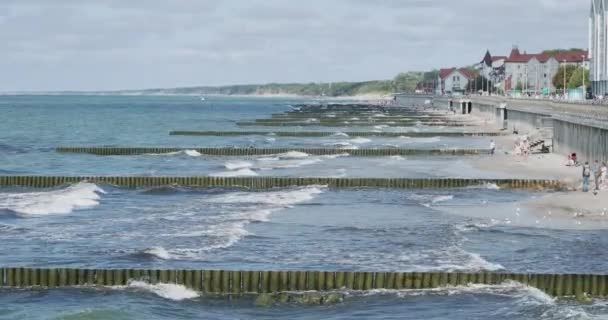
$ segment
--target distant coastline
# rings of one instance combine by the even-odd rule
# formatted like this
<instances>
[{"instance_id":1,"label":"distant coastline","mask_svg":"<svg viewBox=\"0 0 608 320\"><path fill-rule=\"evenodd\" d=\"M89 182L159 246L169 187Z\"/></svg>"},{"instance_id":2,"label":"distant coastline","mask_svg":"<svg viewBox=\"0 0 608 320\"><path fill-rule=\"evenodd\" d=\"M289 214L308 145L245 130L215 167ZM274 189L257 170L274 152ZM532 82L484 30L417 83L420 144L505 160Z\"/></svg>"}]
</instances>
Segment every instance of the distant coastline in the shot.
<instances>
[{"instance_id":1,"label":"distant coastline","mask_svg":"<svg viewBox=\"0 0 608 320\"><path fill-rule=\"evenodd\" d=\"M359 99L366 97L374 98L388 96L395 92L413 92L424 74L419 72L401 73L392 80L378 80L355 82L299 83L280 83L210 86L199 86L168 88L159 88L132 90L106 90L84 91L65 90L61 91L42 91L0 92L0 95L112 95L135 96L220 96L247 97L269 97L292 98Z\"/></svg>"}]
</instances>

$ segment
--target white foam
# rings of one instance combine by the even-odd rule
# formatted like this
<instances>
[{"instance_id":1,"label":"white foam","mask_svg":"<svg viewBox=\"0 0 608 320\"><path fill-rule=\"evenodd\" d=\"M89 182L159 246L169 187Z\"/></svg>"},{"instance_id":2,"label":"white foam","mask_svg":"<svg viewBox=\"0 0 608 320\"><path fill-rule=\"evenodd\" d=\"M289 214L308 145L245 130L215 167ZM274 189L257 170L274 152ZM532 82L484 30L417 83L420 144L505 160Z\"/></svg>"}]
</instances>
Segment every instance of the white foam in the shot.
<instances>
[{"instance_id":1,"label":"white foam","mask_svg":"<svg viewBox=\"0 0 608 320\"><path fill-rule=\"evenodd\" d=\"M250 168L254 165L250 162L244 161L231 161L224 164L224 167L229 170L236 170Z\"/></svg>"},{"instance_id":2,"label":"white foam","mask_svg":"<svg viewBox=\"0 0 608 320\"><path fill-rule=\"evenodd\" d=\"M414 194L408 197L410 198L410 199L421 202L422 205L429 206L432 204L435 204L452 200L455 197L452 195L440 195L418 194Z\"/></svg>"},{"instance_id":3,"label":"white foam","mask_svg":"<svg viewBox=\"0 0 608 320\"><path fill-rule=\"evenodd\" d=\"M405 136L401 136L398 138L402 139L407 140L407 143L422 143L420 144L427 143L433 143L440 142L442 138L438 137L418 138L407 137Z\"/></svg>"},{"instance_id":4,"label":"white foam","mask_svg":"<svg viewBox=\"0 0 608 320\"><path fill-rule=\"evenodd\" d=\"M266 138L265 140L268 142L273 143L271 142L276 142L276 138Z\"/></svg>"},{"instance_id":5,"label":"white foam","mask_svg":"<svg viewBox=\"0 0 608 320\"><path fill-rule=\"evenodd\" d=\"M394 156L393 156L388 157L392 160L396 160L401 161L406 159L402 156L396 155Z\"/></svg>"},{"instance_id":6,"label":"white foam","mask_svg":"<svg viewBox=\"0 0 608 320\"><path fill-rule=\"evenodd\" d=\"M500 190L500 188L497 184L493 183L486 183L485 186L485 188L492 190Z\"/></svg>"},{"instance_id":7,"label":"white foam","mask_svg":"<svg viewBox=\"0 0 608 320\"><path fill-rule=\"evenodd\" d=\"M320 157L327 159L333 159L343 157L348 157L351 155L348 153L340 153L342 154L329 155L325 155Z\"/></svg>"},{"instance_id":8,"label":"white foam","mask_svg":"<svg viewBox=\"0 0 608 320\"><path fill-rule=\"evenodd\" d=\"M242 203L265 204L269 204L279 206L290 206L297 203L313 200L315 196L324 192L327 187L325 186L309 186L283 191L257 192L240 192L230 193L223 195L210 197L206 201L210 203Z\"/></svg>"},{"instance_id":9,"label":"white foam","mask_svg":"<svg viewBox=\"0 0 608 320\"><path fill-rule=\"evenodd\" d=\"M354 117L349 119L351 121L359 121L360 119L361 118Z\"/></svg>"},{"instance_id":10,"label":"white foam","mask_svg":"<svg viewBox=\"0 0 608 320\"><path fill-rule=\"evenodd\" d=\"M481 185L467 187L467 188L474 189L480 189L497 190L501 190L501 189L497 184L493 183L485 183Z\"/></svg>"},{"instance_id":11,"label":"white foam","mask_svg":"<svg viewBox=\"0 0 608 320\"><path fill-rule=\"evenodd\" d=\"M386 128L390 127L387 125L377 125L373 127L375 128L374 129L380 130Z\"/></svg>"},{"instance_id":12,"label":"white foam","mask_svg":"<svg viewBox=\"0 0 608 320\"><path fill-rule=\"evenodd\" d=\"M324 146L331 146L343 148L352 147L353 145L351 143L347 142L333 142L331 143L325 143Z\"/></svg>"},{"instance_id":13,"label":"white foam","mask_svg":"<svg viewBox=\"0 0 608 320\"><path fill-rule=\"evenodd\" d=\"M325 191L326 186L310 186L279 191L259 192L234 192L213 196L203 199L203 202L223 205L223 207L231 208L234 203L240 211L215 217L214 220L194 228L188 228L176 234L166 235L176 238L185 237L204 238L208 241L197 248L178 248L170 250L170 256L201 259L202 255L213 250L224 249L232 246L242 239L250 234L246 229L249 224L255 222L267 222L274 213L290 207L298 203L312 200L317 195Z\"/></svg>"},{"instance_id":14,"label":"white foam","mask_svg":"<svg viewBox=\"0 0 608 320\"><path fill-rule=\"evenodd\" d=\"M143 253L149 255L154 256L158 258L166 260L171 259L171 255L170 254L167 250L162 247L153 247L144 250Z\"/></svg>"},{"instance_id":15,"label":"white foam","mask_svg":"<svg viewBox=\"0 0 608 320\"><path fill-rule=\"evenodd\" d=\"M255 165L255 169L262 170L284 169L291 168L297 168L303 166L310 165L322 162L321 158L317 158L305 159L300 160L296 159L288 160L283 160L279 159L273 160L267 160L261 161Z\"/></svg>"},{"instance_id":16,"label":"white foam","mask_svg":"<svg viewBox=\"0 0 608 320\"><path fill-rule=\"evenodd\" d=\"M17 193L0 193L0 209L6 209L24 215L38 215L61 214L66 214L70 213L74 210L92 208L99 204L100 194L105 194L104 190L92 183L85 182L81 182L62 189L43 192Z\"/></svg>"},{"instance_id":17,"label":"white foam","mask_svg":"<svg viewBox=\"0 0 608 320\"><path fill-rule=\"evenodd\" d=\"M356 144L365 144L371 142L372 140L370 139L359 137L352 139L349 141Z\"/></svg>"},{"instance_id":18,"label":"white foam","mask_svg":"<svg viewBox=\"0 0 608 320\"><path fill-rule=\"evenodd\" d=\"M349 137L349 135L345 133L339 132L335 133L331 136L338 137Z\"/></svg>"},{"instance_id":19,"label":"white foam","mask_svg":"<svg viewBox=\"0 0 608 320\"><path fill-rule=\"evenodd\" d=\"M431 200L432 203L436 203L445 202L453 199L455 197L452 195L447 195L443 196L439 196L435 197Z\"/></svg>"},{"instance_id":20,"label":"white foam","mask_svg":"<svg viewBox=\"0 0 608 320\"><path fill-rule=\"evenodd\" d=\"M315 118L311 118L306 120L305 119L305 123L315 123L319 122L319 120Z\"/></svg>"},{"instance_id":21,"label":"white foam","mask_svg":"<svg viewBox=\"0 0 608 320\"><path fill-rule=\"evenodd\" d=\"M470 270L481 271L481 270L494 271L503 270L504 268L503 266L497 263L493 263L486 260L481 257L481 255L475 253L467 252L463 250L464 253L468 254L470 258L469 262L465 265L466 269Z\"/></svg>"},{"instance_id":22,"label":"white foam","mask_svg":"<svg viewBox=\"0 0 608 320\"><path fill-rule=\"evenodd\" d=\"M193 157L200 157L202 154L195 150L184 150L183 153L188 156Z\"/></svg>"},{"instance_id":23,"label":"white foam","mask_svg":"<svg viewBox=\"0 0 608 320\"><path fill-rule=\"evenodd\" d=\"M130 281L126 287L131 288L147 291L153 293L163 298L175 301L179 301L193 299L197 298L201 295L197 292L189 289L182 285L172 284L165 284L161 283L157 284L151 284L141 281Z\"/></svg>"},{"instance_id":24,"label":"white foam","mask_svg":"<svg viewBox=\"0 0 608 320\"><path fill-rule=\"evenodd\" d=\"M258 176L258 173L248 168L244 168L239 170L231 171L227 171L215 173L212 173L208 176L215 177L247 177Z\"/></svg>"},{"instance_id":25,"label":"white foam","mask_svg":"<svg viewBox=\"0 0 608 320\"><path fill-rule=\"evenodd\" d=\"M309 154L302 152L294 151L290 151L285 153L277 155L279 158L284 159L300 159L309 157Z\"/></svg>"}]
</instances>

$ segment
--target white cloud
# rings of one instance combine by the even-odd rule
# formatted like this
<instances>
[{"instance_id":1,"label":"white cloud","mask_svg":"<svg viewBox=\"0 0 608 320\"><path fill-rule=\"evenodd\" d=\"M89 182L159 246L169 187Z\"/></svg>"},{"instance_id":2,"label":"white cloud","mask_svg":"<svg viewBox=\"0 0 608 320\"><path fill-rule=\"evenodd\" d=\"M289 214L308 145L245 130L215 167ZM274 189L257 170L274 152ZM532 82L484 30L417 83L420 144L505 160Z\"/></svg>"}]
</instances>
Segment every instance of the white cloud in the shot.
<instances>
[{"instance_id":1,"label":"white cloud","mask_svg":"<svg viewBox=\"0 0 608 320\"><path fill-rule=\"evenodd\" d=\"M529 51L558 47L583 47L586 42L587 1L563 0L374 0L310 0L306 1L266 0L52 0L1 0L0 8L0 91L77 89L82 90L181 86L286 81L328 81L390 78L398 72L468 64L479 60L487 48L498 54L506 54L513 43Z\"/></svg>"}]
</instances>

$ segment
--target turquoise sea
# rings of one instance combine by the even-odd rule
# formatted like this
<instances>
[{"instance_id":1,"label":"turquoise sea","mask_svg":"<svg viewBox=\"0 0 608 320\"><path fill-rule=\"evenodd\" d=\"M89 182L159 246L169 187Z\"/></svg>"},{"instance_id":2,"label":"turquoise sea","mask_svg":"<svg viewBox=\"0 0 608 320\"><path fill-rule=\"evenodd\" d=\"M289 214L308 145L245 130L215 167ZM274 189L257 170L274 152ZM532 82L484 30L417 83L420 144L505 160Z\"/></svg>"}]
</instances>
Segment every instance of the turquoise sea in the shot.
<instances>
[{"instance_id":1,"label":"turquoise sea","mask_svg":"<svg viewBox=\"0 0 608 320\"><path fill-rule=\"evenodd\" d=\"M325 186L294 187L257 192L237 189L192 189L179 187L129 190L85 182L53 189L0 188L0 266L37 267L130 268L212 268L238 270L407 271L483 271L604 273L608 266L604 258L608 244L608 233L598 228L579 229L571 227L572 221L559 221L549 217L541 218L521 207L521 202L543 195L536 192L501 190L493 186L445 190L330 189ZM0 175L153 175L396 177L506 177L510 175L478 171L469 165L466 157L406 157L358 158L347 155L350 148L383 147L434 148L454 147L485 148L490 141L486 138L353 138L339 134L325 138L281 138L269 134L241 137L197 137L169 136L170 130L242 130L235 122L265 117L289 110L296 104L317 102L304 99L209 97L204 103L197 97L130 96L56 96L0 96ZM600 319L608 317L608 304L601 299L585 305L571 300L555 300L536 289L526 288L516 283L424 290L345 292L342 302L330 305L282 303L264 307L256 306L252 297L210 297L179 286L133 283L123 287L56 289L0 289L0 319L402 319ZM292 153L250 158L209 157L190 152L122 157L55 153L55 147L83 145L141 146L342 147L346 152L335 158ZM452 130L420 126L413 128L361 128L357 130ZM333 130L339 133L353 128L281 128L281 130ZM248 127L244 130L277 130L270 127Z\"/></svg>"}]
</instances>

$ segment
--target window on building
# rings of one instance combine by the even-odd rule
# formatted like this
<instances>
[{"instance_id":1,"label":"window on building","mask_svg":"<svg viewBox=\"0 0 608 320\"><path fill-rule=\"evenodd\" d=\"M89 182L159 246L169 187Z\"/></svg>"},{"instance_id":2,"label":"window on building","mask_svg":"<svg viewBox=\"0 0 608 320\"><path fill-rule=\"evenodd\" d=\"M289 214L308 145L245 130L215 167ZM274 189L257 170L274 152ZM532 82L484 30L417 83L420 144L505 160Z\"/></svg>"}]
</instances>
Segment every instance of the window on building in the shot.
<instances>
[{"instance_id":1,"label":"window on building","mask_svg":"<svg viewBox=\"0 0 608 320\"><path fill-rule=\"evenodd\" d=\"M547 78L547 74L545 72L544 74L544 78Z\"/></svg>"}]
</instances>

